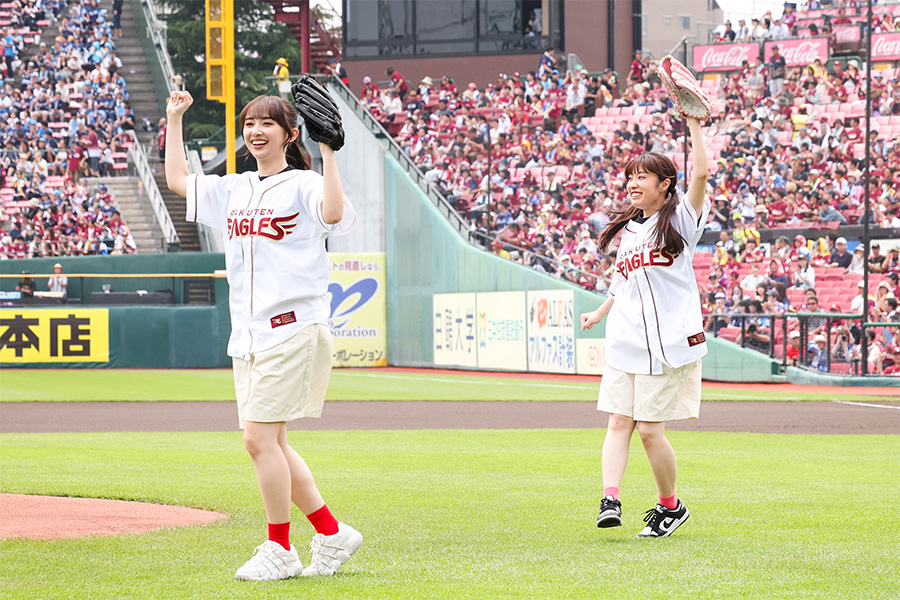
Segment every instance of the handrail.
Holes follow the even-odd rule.
[[[437,208],[443,212],[453,222],[457,229],[471,245],[475,246],[470,229],[470,222],[461,215],[455,209],[433,185],[427,181],[424,174],[387,131],[370,113],[361,106],[359,100],[348,86],[341,81],[330,76],[327,80],[330,86],[353,108],[355,112],[382,143],[386,150],[399,161],[407,172]]]
[[[224,249],[220,238],[214,230],[208,226],[201,223],[197,223],[197,228],[200,239],[201,252],[222,253]],[[189,173],[204,173],[202,161],[198,152],[194,148],[186,151]]]
[[[154,211],[155,217],[162,231],[166,244],[180,243],[172,220],[149,165],[144,149],[133,130],[129,130],[132,142],[128,151],[138,177],[142,180],[148,198]]]
[[[147,35],[153,44],[160,59],[160,65],[163,72],[166,87],[169,96],[175,89],[175,73],[167,47],[166,36],[164,32],[166,31],[166,25],[157,18],[155,9],[149,0],[141,0],[142,9],[147,23]]]

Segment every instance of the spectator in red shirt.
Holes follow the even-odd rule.
[[[390,66],[386,68],[386,75],[390,78],[391,84],[394,90],[400,97],[401,101],[405,101],[405,98],[409,90],[408,84],[403,76],[399,72],[395,71],[393,67]]]
[[[634,50],[634,58],[629,71],[628,80],[631,83],[641,83],[644,81],[648,67],[642,58],[642,50]]]

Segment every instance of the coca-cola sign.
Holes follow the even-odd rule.
[[[744,59],[751,65],[759,55],[759,43],[740,43],[734,44],[699,45],[693,47],[693,68],[698,71],[728,71],[740,68]]]
[[[900,60],[900,33],[885,33],[872,35],[872,58],[877,61],[892,60]]]
[[[773,47],[778,45],[780,54],[783,56],[788,67],[811,65],[817,57],[824,63],[828,60],[828,37],[817,37],[813,38],[764,42],[764,59],[766,63],[770,63],[773,53]]]
[[[857,42],[861,41],[861,36],[860,27],[856,25],[850,25],[846,26],[837,26],[833,29],[836,43],[842,43]]]

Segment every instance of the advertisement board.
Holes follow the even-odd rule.
[[[62,309],[5,309],[0,312],[0,363],[56,363],[93,362],[104,363],[109,361],[109,314],[107,309]]]
[[[371,367],[387,365],[387,328],[385,278],[385,253],[333,253],[329,254],[330,278],[328,289],[328,298],[330,305],[330,325],[334,340],[333,367]]]
[[[434,364],[438,366],[478,367],[478,361],[476,323],[476,293],[458,293],[456,294],[433,294],[433,327]]]
[[[576,341],[577,357],[577,366],[576,371],[579,374],[592,375],[602,375],[606,365],[605,354],[605,338],[581,338]]]
[[[889,61],[900,60],[900,32],[874,34],[872,37],[872,57],[873,61]]]
[[[823,64],[828,60],[829,42],[828,37],[815,37],[800,39],[768,41],[764,43],[764,62],[768,64],[773,54],[773,47],[778,46],[780,54],[785,58],[786,67],[801,66],[805,67],[813,63],[816,58],[820,59]]]
[[[693,47],[693,68],[697,71],[703,72],[728,71],[740,68],[745,59],[751,66],[759,55],[760,51],[759,43],[738,43],[733,44],[697,45]]]
[[[574,295],[573,290],[547,290],[543,291],[528,291],[527,296],[528,326],[528,371],[563,373],[575,373],[575,355],[574,334],[575,330]]]
[[[526,316],[526,296],[524,292],[493,292],[477,294],[477,319],[478,367],[482,369],[496,369],[520,371],[527,371]]]

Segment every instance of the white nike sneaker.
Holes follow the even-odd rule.
[[[297,576],[301,574],[303,567],[295,547],[291,545],[290,551],[286,551],[279,543],[269,540],[256,547],[253,557],[237,570],[235,578],[239,580],[250,580],[259,581],[284,579]]]
[[[645,515],[644,520],[648,525],[636,536],[640,538],[645,537],[665,537],[670,535],[682,524],[689,518],[690,514],[683,502],[679,499],[675,509],[669,509],[659,504],[653,509],[648,510]]]
[[[302,572],[302,576],[332,575],[341,567],[360,546],[363,540],[362,534],[347,524],[339,523],[338,533],[328,536],[319,533],[314,536],[310,544],[312,557],[310,564]]]

